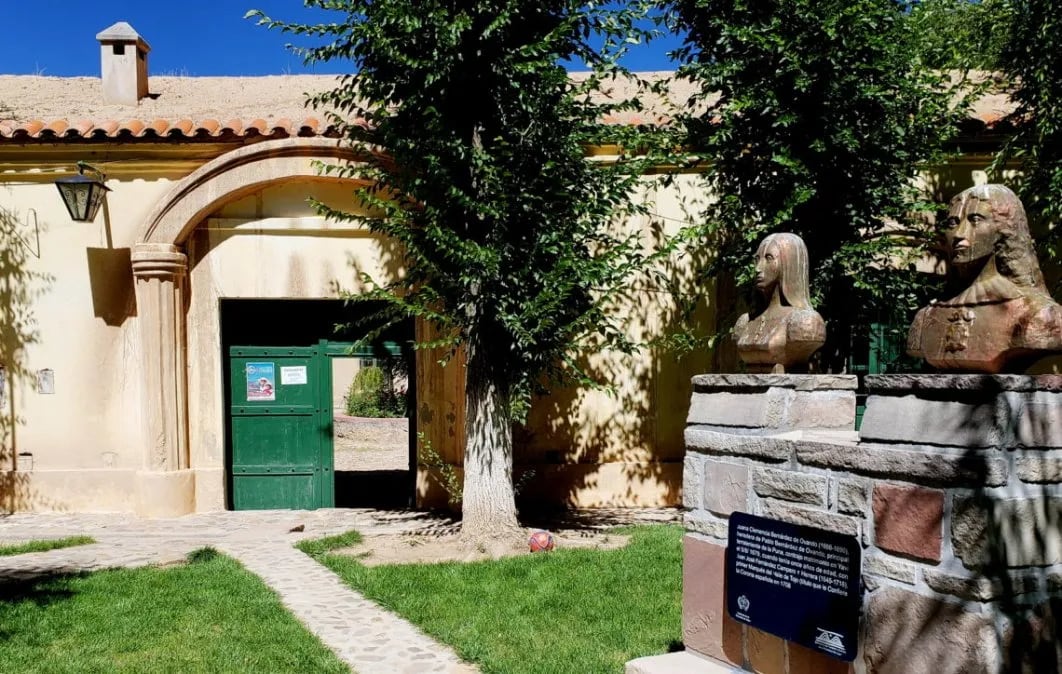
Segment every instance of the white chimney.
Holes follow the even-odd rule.
[[[101,47],[101,70],[104,99],[105,103],[133,106],[137,106],[140,99],[148,95],[148,80],[147,57],[150,47],[138,33],[127,22],[118,22],[96,35]]]

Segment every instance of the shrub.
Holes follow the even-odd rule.
[[[391,379],[384,370],[376,366],[370,366],[358,371],[348,390],[346,398],[346,410],[348,415],[353,416],[384,418],[403,417],[407,414],[405,394],[395,392]]]

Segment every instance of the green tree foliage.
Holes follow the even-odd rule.
[[[335,175],[367,182],[358,195],[383,216],[368,220],[318,204],[321,212],[338,220],[359,220],[402,245],[404,278],[382,286],[363,276],[369,290],[350,299],[386,301],[386,318],[396,321],[415,316],[438,326],[443,339],[427,346],[463,346],[466,360],[466,442],[464,468],[463,532],[475,541],[516,526],[512,481],[512,420],[520,418],[535,382],[582,375],[572,354],[587,346],[627,348],[622,317],[609,312],[607,299],[624,288],[647,259],[637,238],[620,233],[611,224],[631,207],[629,196],[643,165],[626,157],[611,163],[587,161],[586,145],[606,140],[601,116],[636,102],[606,103],[588,95],[616,70],[614,60],[626,44],[637,41],[634,10],[568,0],[455,2],[435,0],[305,0],[308,6],[338,11],[337,22],[313,25],[275,21],[252,11],[265,24],[325,43],[300,50],[307,62],[347,61],[353,71],[333,90],[311,98],[354,145],[375,148],[362,166],[327,167]],[[612,127],[610,140],[635,148],[637,130]],[[593,75],[573,82],[562,62],[586,63]]]
[[[942,69],[970,69],[994,71],[1000,67],[1002,52],[1006,44],[1010,28],[1011,8],[1010,0],[922,0],[913,3],[910,12],[910,21],[920,41],[920,55],[927,66]]]
[[[382,368],[377,366],[360,368],[348,388],[345,403],[347,415],[362,417],[387,418],[405,417],[407,413],[406,396],[395,390],[392,377]]]
[[[1045,0],[1009,0],[1014,16],[1002,58],[1003,69],[1014,87],[1010,97],[1018,105],[1012,117],[1016,130],[997,158],[997,170],[1013,160],[1020,166],[1021,174],[1017,187],[1032,224],[1040,231],[1047,231],[1050,226],[1050,234],[1040,239],[1041,253],[1054,260],[1060,259],[1058,222],[1062,221],[1062,32],[1062,4]]]
[[[718,198],[705,212],[700,233],[717,253],[707,270],[708,275],[734,274],[739,284],[749,286],[752,255],[761,239],[770,232],[789,231],[800,235],[809,247],[813,301],[828,323],[828,341],[819,367],[836,371],[843,367],[856,329],[877,320],[904,325],[923,298],[924,278],[907,267],[926,243],[929,227],[919,226],[911,214],[922,208],[912,187],[918,166],[936,159],[962,108],[950,108],[944,82],[916,58],[918,36],[906,18],[904,3],[889,0],[779,0],[773,3],[742,0],[674,0],[671,4],[673,25],[688,35],[675,55],[682,63],[680,74],[700,84],[692,105],[701,112],[688,118],[690,143],[707,161],[706,186]]]

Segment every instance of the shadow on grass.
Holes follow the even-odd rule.
[[[69,586],[70,581],[88,575],[83,573],[55,573],[57,574],[40,575],[25,579],[8,578],[0,580],[0,603],[12,605],[25,602],[31,603],[39,607],[44,607],[73,598],[76,594]]]

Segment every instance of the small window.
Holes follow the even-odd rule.
[[[125,44],[114,44],[112,47],[114,55],[125,55]]]

